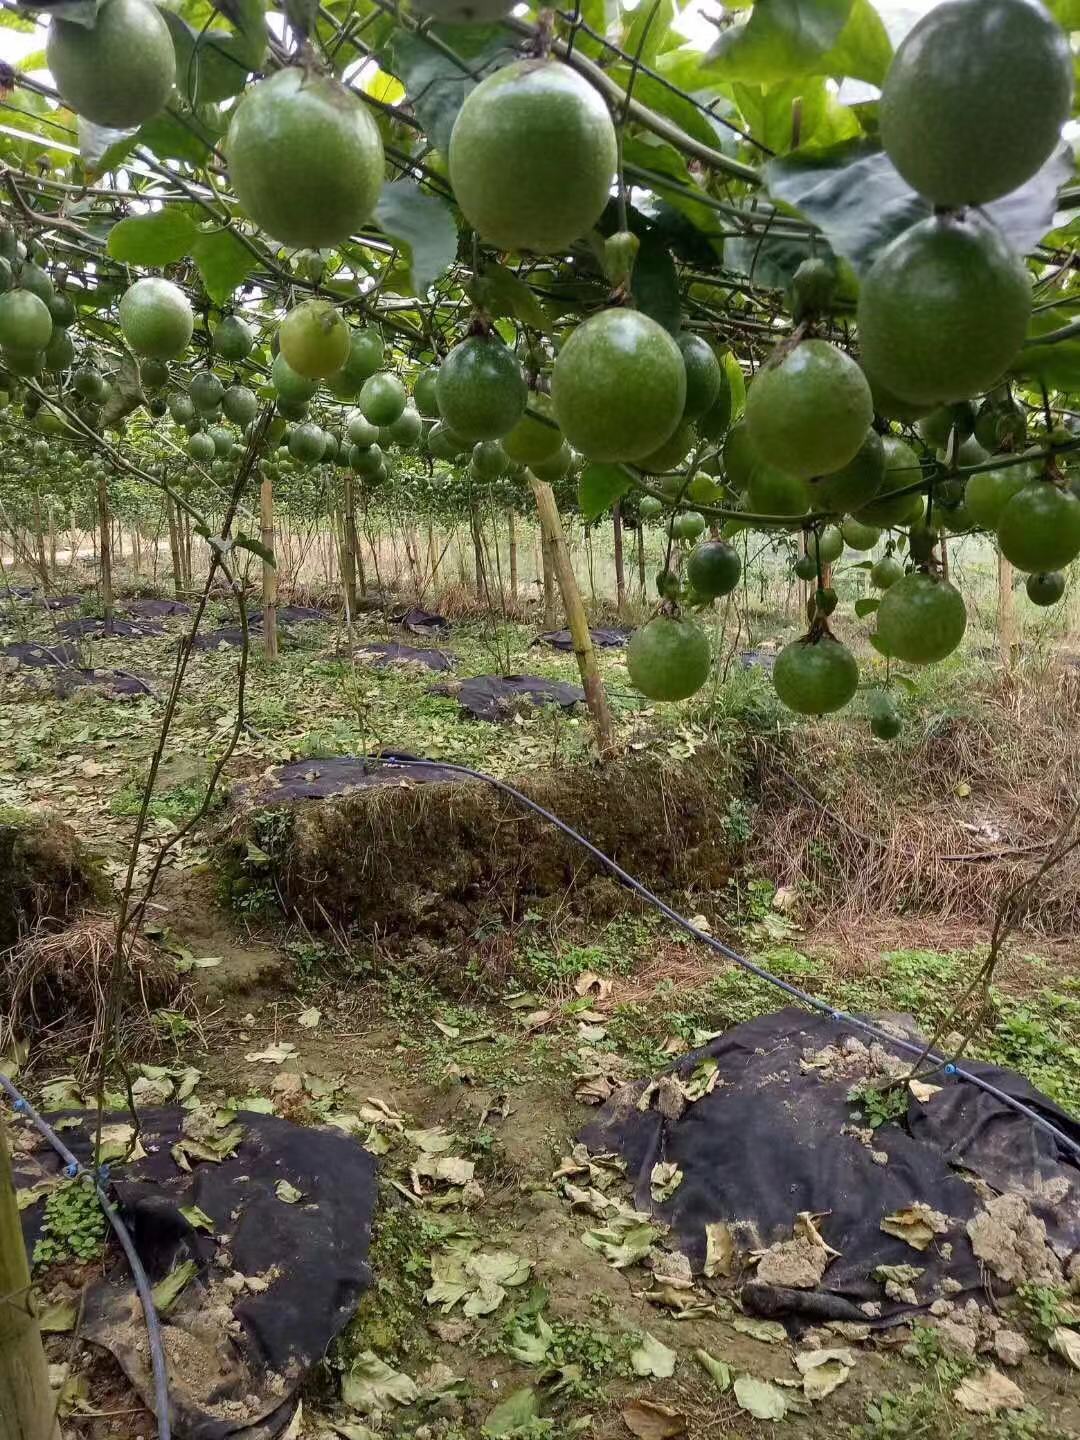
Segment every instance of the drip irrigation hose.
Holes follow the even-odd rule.
[[[109,1199],[104,1187],[108,1173],[106,1166],[95,1172],[82,1165],[57,1134],[4,1073],[0,1070],[0,1088],[10,1099],[15,1112],[26,1117],[64,1162],[66,1176],[73,1180],[85,1175],[92,1180],[98,1201],[127,1258],[144,1314],[151,1362],[159,1440],[171,1440],[167,1367],[160,1324],[153,1298],[151,1285],[126,1225]]]
[[[931,1052],[924,1054],[924,1047],[902,1039],[868,1021],[847,1013],[763,968],[697,927],[654,894],[593,843],[549,810],[510,784],[478,770],[444,761],[425,760],[395,752],[388,752],[375,758],[389,765],[437,765],[442,769],[486,783],[546,820],[582,847],[625,885],[693,938],[800,1003],[871,1036],[881,1042],[927,1060],[946,1074],[968,1082],[1026,1118],[1029,1122],[1052,1137],[1061,1148],[1080,1161],[1080,1144],[1033,1109],[954,1061]]]

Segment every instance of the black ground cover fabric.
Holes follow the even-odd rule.
[[[849,1094],[853,1081],[823,1068],[822,1054],[866,1038],[846,1022],[792,1008],[738,1025],[678,1062],[669,1073],[685,1080],[710,1060],[719,1067],[716,1088],[684,1107],[663,1103],[663,1089],[637,1108],[647,1082],[636,1082],[616,1094],[579,1136],[592,1152],[613,1152],[624,1159],[638,1210],[655,1213],[673,1228],[673,1244],[685,1252],[697,1273],[706,1265],[707,1226],[726,1225],[741,1256],[742,1303],[756,1314],[801,1319],[889,1323],[953,1290],[977,1294],[989,1283],[1003,1289],[975,1255],[965,1227],[993,1191],[1020,1195],[1045,1228],[1048,1244],[1062,1263],[1080,1247],[1080,1166],[1053,1138],[1010,1107],[965,1081],[938,1073],[929,1078],[942,1089],[923,1103],[907,1090],[907,1116],[869,1132]],[[751,1254],[792,1239],[799,1214],[811,1214],[825,1243],[840,1252],[813,1289],[755,1282]],[[966,1066],[1080,1142],[1080,1125],[1016,1073],[971,1060]],[[923,1251],[881,1230],[881,1220],[919,1202],[949,1218],[947,1228]],[[888,1297],[873,1270],[880,1265],[921,1267],[914,1286],[919,1305]],[[655,1204],[650,1193],[653,1168],[658,1162],[678,1166],[684,1176],[669,1199]],[[906,1017],[890,1017],[915,1043],[920,1040]],[[865,1303],[881,1305],[876,1317],[859,1308]],[[889,1060],[904,1053],[881,1046]]]
[[[422,649],[394,642],[367,641],[355,651],[359,660],[376,668],[380,668],[402,663],[415,664],[437,672],[446,672],[454,669],[455,657],[440,649]]]
[[[129,672],[118,670],[102,670],[82,668],[67,668],[56,671],[54,682],[54,691],[59,698],[65,698],[77,690],[93,686],[113,697],[123,698],[154,694],[152,687],[145,681]]]
[[[63,594],[61,595],[52,595],[45,597],[43,602],[46,608],[52,610],[72,608],[81,604],[84,598],[78,594]]]
[[[153,1285],[186,1261],[195,1261],[198,1272],[163,1318],[176,1440],[272,1440],[291,1420],[304,1379],[351,1317],[372,1276],[367,1260],[376,1195],[376,1164],[371,1154],[339,1131],[299,1127],[277,1117],[240,1111],[235,1118],[243,1133],[234,1152],[219,1161],[191,1159],[188,1173],[173,1158],[189,1112],[167,1107],[139,1112],[141,1157],[113,1168],[113,1193]],[[125,1260],[113,1240],[108,1251],[104,1278],[92,1282],[87,1293],[81,1336],[111,1351],[147,1403],[153,1392],[143,1316]],[[62,1162],[44,1146],[16,1160],[16,1187],[24,1190],[56,1174]],[[94,1116],[75,1111],[79,1126],[62,1131],[66,1144],[86,1164],[93,1150]],[[21,1212],[24,1236],[30,1254],[41,1227],[43,1199]],[[212,1234],[189,1223],[193,1205],[209,1218]],[[290,1204],[276,1192],[283,1180],[300,1193]]]
[[[191,615],[191,604],[180,600],[151,597],[138,597],[119,602],[125,614],[144,619],[155,619]]]
[[[328,611],[317,608],[291,605],[277,607],[277,620],[280,625],[300,624],[332,621],[335,617]],[[249,614],[249,626],[253,628],[262,628],[263,613],[260,609]]]
[[[443,616],[415,607],[391,613],[390,619],[392,623],[400,625],[412,633],[423,636],[447,635],[451,628],[450,622]]]
[[[593,644],[599,648],[616,648],[625,646],[632,632],[628,629],[616,628],[591,628],[590,633]],[[567,629],[541,633],[533,640],[532,645],[542,645],[562,652],[572,652],[574,648],[571,632]]]
[[[351,790],[460,780],[458,775],[434,762],[413,763],[406,766],[395,766],[377,757],[340,756],[328,759],[296,761],[274,768],[257,785],[257,797],[260,803],[329,798]]]
[[[83,617],[60,623],[57,627],[58,632],[68,637],[117,638],[132,640],[164,634],[164,626],[152,620],[127,620],[115,618],[110,622],[94,617]]]
[[[509,721],[524,706],[555,705],[568,710],[584,700],[584,691],[578,686],[544,677],[525,675],[483,675],[433,686],[428,693],[456,699],[463,710],[474,718],[494,723]]]
[[[22,665],[35,668],[48,667],[65,667],[78,664],[81,657],[77,647],[66,643],[41,644],[30,642],[13,642],[0,648],[0,653],[7,657],[17,660]]]

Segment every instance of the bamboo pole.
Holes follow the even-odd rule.
[[[264,560],[262,564],[262,592],[264,647],[266,658],[272,662],[278,655],[277,604],[278,583],[276,567]],[[264,473],[260,488],[260,514],[261,544],[272,554],[274,550],[274,507],[272,478]]]
[[[611,716],[598,666],[587,619],[566,543],[565,533],[551,486],[527,472],[529,483],[535,498],[541,526],[548,543],[565,610],[588,708],[592,719],[599,750],[603,753],[610,748],[613,740]]]
[[[31,1296],[29,1266],[22,1233],[4,1124],[0,1119],[0,1430],[5,1440],[61,1440],[55,1401],[49,1386],[47,1361]]]

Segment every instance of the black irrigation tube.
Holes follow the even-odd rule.
[[[582,847],[632,891],[652,905],[686,933],[752,974],[808,1007],[862,1031],[880,1041],[927,1060],[946,1074],[967,1081],[1023,1116],[1034,1125],[1054,1138],[1059,1145],[1080,1161],[1080,1144],[1032,1109],[991,1083],[956,1063],[882,1029],[867,1021],[842,1011],[761,967],[697,927],[645,887],[614,860],[563,820],[515,787],[484,772],[448,762],[425,760],[395,752],[389,752],[376,758],[389,765],[436,764],[441,768],[486,783],[546,820]]]
[[[156,1414],[159,1440],[171,1440],[167,1367],[161,1329],[155,1306],[150,1282],[126,1225],[109,1199],[104,1187],[107,1180],[107,1166],[95,1172],[81,1164],[57,1134],[0,1069],[0,1088],[7,1094],[17,1114],[25,1115],[64,1162],[66,1175],[73,1180],[85,1175],[92,1180],[97,1199],[127,1258],[144,1314],[153,1376]]]

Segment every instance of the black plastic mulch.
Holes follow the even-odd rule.
[[[53,684],[54,692],[58,698],[65,698],[77,690],[89,687],[93,687],[114,698],[127,698],[154,694],[152,687],[145,681],[129,672],[116,670],[101,670],[81,668],[64,668],[56,672]]]
[[[438,672],[452,671],[456,662],[455,657],[440,649],[422,649],[394,642],[369,641],[357,647],[355,654],[358,660],[377,669],[397,664],[413,664]]]
[[[145,619],[155,619],[187,616],[192,613],[192,607],[188,602],[152,597],[138,597],[120,602],[119,606],[127,615]]]
[[[30,642],[13,642],[0,648],[0,654],[17,660],[22,665],[35,668],[46,667],[66,667],[78,664],[81,658],[80,652],[77,646],[61,642],[49,645]]]
[[[428,693],[456,699],[463,710],[474,718],[493,723],[509,722],[525,706],[542,707],[550,704],[569,711],[584,700],[584,691],[578,686],[544,677],[527,675],[484,675],[440,684],[430,688]]]
[[[288,605],[277,608],[277,620],[280,625],[300,624],[332,621],[336,618],[332,613],[321,609],[310,607]],[[249,626],[254,629],[262,626],[263,613],[260,609],[249,614]]]
[[[189,1112],[165,1106],[138,1113],[142,1157],[114,1167],[111,1189],[153,1285],[190,1260],[197,1270],[163,1318],[173,1425],[178,1440],[273,1440],[292,1420],[303,1381],[353,1314],[372,1277],[367,1259],[376,1194],[376,1160],[341,1131],[300,1127],[277,1117],[240,1111],[235,1118],[240,1130],[236,1149],[217,1162],[190,1157],[187,1171],[173,1157]],[[93,1280],[86,1292],[80,1334],[113,1353],[146,1404],[153,1396],[144,1320],[127,1265],[113,1241],[108,1251],[104,1278]],[[62,1162],[45,1145],[16,1161],[15,1186],[23,1191],[56,1175]],[[64,1129],[64,1141],[83,1163],[91,1161],[95,1120],[91,1112],[73,1112],[79,1127]],[[31,1255],[43,1219],[43,1198],[22,1211],[23,1238]],[[207,1216],[211,1233],[192,1225],[191,1206]],[[119,1112],[108,1123],[124,1123]]]
[[[625,646],[632,632],[628,629],[616,628],[590,628],[590,633],[594,646],[601,648],[616,648]],[[562,652],[573,652],[574,642],[570,631],[566,629],[556,631],[541,633],[531,642],[533,646],[542,645]]]
[[[415,607],[391,613],[390,622],[400,625],[412,633],[423,636],[447,635],[452,626],[446,617]]]
[[[905,1088],[906,1114],[869,1132],[849,1095],[853,1080],[821,1066],[822,1051],[866,1038],[845,1021],[790,1008],[733,1027],[704,1047],[681,1059],[668,1072],[685,1080],[710,1061],[717,1067],[715,1088],[684,1107],[662,1104],[662,1089],[637,1108],[647,1082],[635,1082],[614,1095],[579,1136],[592,1152],[613,1152],[624,1159],[638,1210],[654,1213],[672,1227],[672,1240],[699,1273],[707,1260],[707,1226],[726,1226],[749,1277],[751,1253],[791,1239],[800,1215],[810,1214],[826,1244],[838,1251],[813,1289],[752,1280],[742,1286],[743,1306],[757,1314],[803,1320],[847,1320],[887,1326],[938,1297],[947,1278],[971,1295],[996,1282],[974,1253],[964,1226],[983,1205],[973,1179],[998,1192],[1018,1192],[1026,1198],[1062,1262],[1080,1246],[1080,1166],[1052,1137],[1004,1103],[958,1078],[936,1073],[927,1078],[942,1088],[923,1103]],[[1016,1073],[968,1060],[966,1067],[1080,1142],[1080,1124]],[[946,1226],[924,1250],[881,1230],[882,1221],[918,1203],[947,1216]],[[918,1267],[913,1287],[920,1306],[887,1295],[873,1270],[881,1265]],[[669,1198],[657,1204],[652,1197],[653,1169],[659,1163],[678,1167],[683,1177]],[[908,1017],[890,1017],[914,1043],[922,1043]],[[882,1045],[884,1053],[913,1061],[901,1051]],[[859,1308],[867,1303],[881,1307],[876,1317]]]
[[[54,610],[72,608],[83,603],[83,596],[76,594],[64,594],[60,595],[51,595],[43,598],[42,602],[47,609]]]
[[[60,623],[57,627],[58,632],[70,637],[115,638],[133,640],[164,634],[163,625],[151,620],[126,620],[114,617],[111,623],[96,617],[82,617]]]
[[[254,787],[260,804],[329,798],[352,790],[437,782],[457,782],[461,777],[434,762],[422,762],[396,767],[386,759],[345,755],[328,759],[295,761],[272,769]]]

